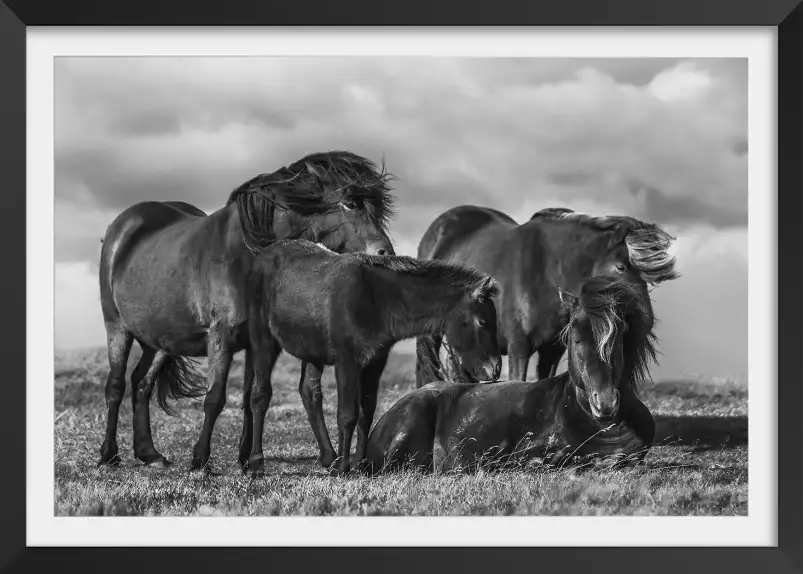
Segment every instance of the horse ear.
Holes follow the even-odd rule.
[[[622,222],[616,225],[610,232],[609,242],[608,243],[609,249],[612,249],[617,246],[622,244],[631,229],[630,223]]]
[[[558,292],[560,300],[564,307],[570,309],[574,307],[578,302],[578,297],[563,289],[559,287]]]
[[[308,161],[304,163],[308,171],[320,180],[325,180],[324,173],[311,163]]]

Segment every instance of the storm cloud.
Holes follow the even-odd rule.
[[[340,57],[213,58],[61,57],[55,63],[56,262],[70,267],[69,277],[77,281],[83,268],[91,278],[99,251],[99,241],[112,219],[125,208],[142,200],[184,200],[209,212],[222,207],[230,191],[258,173],[270,172],[311,152],[343,148],[385,163],[395,176],[398,213],[390,228],[399,251],[411,254],[430,222],[445,209],[465,203],[492,206],[523,222],[544,206],[563,206],[596,213],[627,214],[663,225],[680,236],[735,237],[747,231],[747,60],[502,58]],[[689,255],[697,266],[706,255],[705,243]],[[737,244],[734,254],[737,269],[747,245]]]

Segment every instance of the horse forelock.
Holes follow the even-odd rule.
[[[654,332],[655,321],[648,294],[626,280],[603,277],[594,277],[584,282],[578,302],[578,308],[584,310],[591,327],[598,355],[606,364],[610,364],[614,346],[621,336],[623,341],[623,358],[631,367],[626,383],[636,392],[643,383],[648,379],[650,363],[656,359],[656,346],[657,338]],[[568,337],[571,327],[571,320],[562,331],[560,335],[564,344],[568,344]]]
[[[385,170],[384,162],[379,170],[374,162],[350,152],[337,151],[310,154],[288,166],[283,167],[269,174],[261,174],[245,182],[230,194],[227,204],[236,203],[240,217],[244,240],[250,251],[257,251],[276,239],[272,227],[276,207],[290,211],[303,218],[308,218],[344,210],[343,199],[348,197],[362,202],[363,208],[369,222],[381,232],[387,234],[388,223],[394,214],[394,200],[389,183],[396,178]]]
[[[656,285],[668,280],[676,279],[679,275],[675,268],[676,261],[670,250],[675,238],[655,225],[644,225],[636,227],[631,227],[626,235],[624,240],[628,250],[628,255],[632,266],[638,271],[645,282]]]

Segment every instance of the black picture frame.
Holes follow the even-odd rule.
[[[670,2],[645,2],[641,0],[567,0],[545,3],[502,0],[491,2],[384,2],[353,0],[346,3],[321,0],[269,3],[232,0],[222,3],[174,0],[124,2],[57,0],[5,0],[0,6],[0,169],[2,183],[0,261],[6,280],[0,283],[0,300],[6,325],[2,328],[3,378],[0,394],[0,441],[3,459],[0,469],[0,522],[0,569],[11,573],[52,570],[89,572],[174,572],[184,570],[220,571],[269,568],[273,571],[372,568],[404,573],[420,570],[456,571],[593,570],[597,573],[635,569],[662,572],[803,572],[803,366],[801,253],[803,202],[803,90],[800,83],[803,70],[803,7],[800,0],[763,0],[746,3],[727,0],[674,0]],[[769,548],[331,548],[26,548],[25,543],[26,442],[19,439],[26,424],[25,358],[26,354],[26,250],[21,248],[26,231],[26,26],[262,25],[587,26],[778,26],[778,367],[779,389],[778,548]],[[52,405],[45,404],[42,411],[52,412]]]

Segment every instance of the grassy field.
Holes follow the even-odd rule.
[[[105,428],[104,387],[107,369],[105,348],[57,353],[55,380],[55,515],[535,515],[746,515],[748,487],[747,448],[747,386],[723,381],[663,381],[652,386],[643,394],[658,423],[658,444],[646,458],[647,465],[620,470],[537,470],[436,477],[407,473],[377,477],[330,478],[315,462],[318,451],[297,391],[299,362],[283,355],[274,374],[274,396],[267,416],[265,437],[266,479],[252,481],[240,473],[236,460],[242,417],[242,357],[238,355],[229,380],[227,405],[220,417],[212,441],[211,475],[188,472],[192,448],[200,430],[203,414],[201,401],[183,401],[175,406],[179,416],[167,416],[154,405],[151,410],[156,448],[175,464],[165,469],[146,468],[133,458],[131,406],[127,397],[121,409],[118,442],[123,463],[117,469],[95,468]],[[376,419],[414,386],[413,355],[393,354],[383,377]],[[325,413],[331,437],[336,438],[336,393],[331,369],[323,377]],[[129,363],[129,374],[139,354],[136,348]]]

